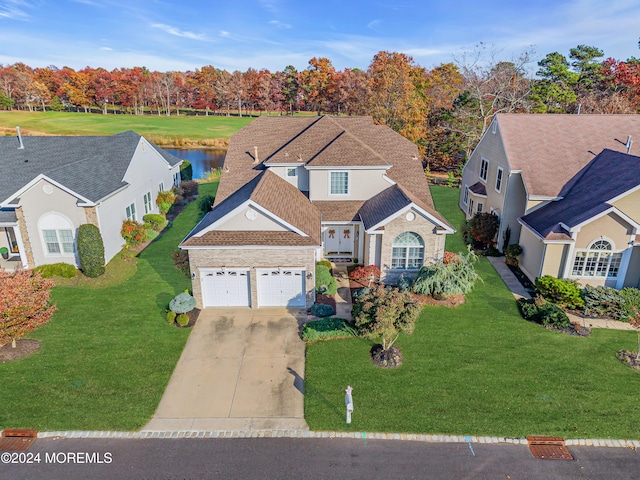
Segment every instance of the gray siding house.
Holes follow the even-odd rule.
[[[9,249],[9,259],[0,258],[0,268],[11,270],[61,262],[69,263],[79,267],[76,251],[76,236],[79,225],[88,223],[95,224],[100,230],[104,241],[106,262],[112,259],[125,245],[120,233],[123,220],[130,218],[141,222],[145,213],[159,213],[155,202],[158,191],[169,189],[179,181],[180,160],[164,151],[134,132],[129,132],[103,137],[92,136],[82,137],[32,136],[0,137],[0,167],[3,173],[0,177],[0,246]]]
[[[381,268],[384,282],[394,283],[403,275],[414,275],[423,264],[443,258],[445,236],[455,230],[435,209],[415,145],[386,126],[375,125],[370,117],[322,117],[260,117],[234,135],[231,139],[214,207],[182,242],[181,247],[189,252],[193,293],[199,307],[222,306],[245,306],[254,308],[269,306],[306,307],[314,303],[315,262],[323,258],[338,262],[374,264]]]

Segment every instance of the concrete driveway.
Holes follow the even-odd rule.
[[[254,310],[247,308],[205,309],[201,312],[154,416],[142,430],[152,431],[199,430],[230,430],[307,429],[303,407],[305,347],[298,334],[298,315],[305,315],[304,311],[295,312],[284,308],[273,308]]]

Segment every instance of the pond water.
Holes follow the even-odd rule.
[[[181,159],[187,160],[192,164],[193,172],[193,178],[198,179],[202,177],[205,172],[222,167],[224,162],[226,152],[223,150],[199,149],[174,149],[164,148],[164,150]]]

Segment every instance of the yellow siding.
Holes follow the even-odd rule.
[[[623,287],[638,287],[640,283],[640,248],[636,246],[633,250],[630,260],[627,272],[624,283]]]
[[[640,191],[635,191],[613,203],[613,207],[614,206],[624,213],[637,222],[640,222]]]
[[[632,227],[615,214],[609,214],[591,222],[583,226],[577,236],[576,243],[576,248],[581,249],[586,249],[593,241],[598,240],[602,237],[612,241],[614,250],[619,251],[626,249],[632,232]]]
[[[563,278],[564,262],[564,257],[565,245],[561,244],[547,244],[544,253],[543,265],[542,270],[542,275],[550,275],[559,278]]]
[[[543,242],[526,228],[522,228],[519,243],[523,250],[519,262],[521,270],[533,281],[539,274],[543,256],[544,246]]]

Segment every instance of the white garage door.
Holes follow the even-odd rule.
[[[200,273],[201,277],[203,300],[204,307],[213,306],[250,306],[250,281],[249,270],[245,269],[201,269]]]
[[[269,306],[306,307],[304,283],[305,285],[304,269],[258,269],[257,274],[258,300],[260,307]]]

